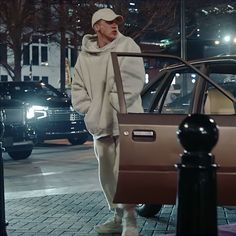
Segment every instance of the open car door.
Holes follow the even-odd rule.
[[[177,181],[177,170],[174,165],[180,162],[180,155],[184,152],[177,139],[176,132],[180,123],[184,120],[188,114],[197,113],[204,113],[204,109],[202,105],[206,103],[205,94],[198,91],[204,91],[205,87],[205,82],[212,84],[221,92],[235,102],[235,98],[231,96],[216,83],[210,80],[204,71],[175,56],[155,54],[138,53],[118,53],[112,52],[112,58],[118,94],[120,109],[120,113],[118,113],[118,118],[120,133],[120,157],[118,181],[114,202],[119,203],[145,203],[168,204],[175,204],[176,199]],[[168,96],[172,95],[171,90],[176,73],[171,76],[168,72],[164,73],[160,73],[159,77],[156,81],[157,86],[152,88],[153,83],[146,90],[150,90],[146,100],[142,102],[146,111],[152,110],[151,113],[147,112],[141,113],[127,113],[118,58],[120,56],[173,58],[185,65],[189,68],[189,71],[184,70],[183,79],[184,88],[180,92],[180,97],[171,100]],[[236,118],[231,116],[227,116],[225,124],[224,117],[217,116],[216,119],[222,126],[222,132],[233,132],[236,138]],[[232,197],[224,198],[224,181],[229,181],[226,174],[223,173],[223,178],[220,178],[220,188],[222,203],[227,203],[231,204],[236,203],[236,190]],[[185,79],[190,80],[193,73],[199,78],[196,83],[190,85]],[[236,161],[233,162],[235,169],[230,172],[235,173],[234,178],[236,183]],[[227,145],[227,139],[220,140],[221,145]],[[227,122],[231,122],[231,130],[234,125],[234,131],[229,131],[229,126]],[[146,110],[145,103],[149,103],[149,108]],[[218,147],[218,152],[223,155],[222,151]],[[228,184],[228,192],[231,188]]]

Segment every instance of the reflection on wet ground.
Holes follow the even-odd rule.
[[[4,173],[5,195],[6,199],[49,195],[71,193],[76,193],[100,190],[97,174],[97,162],[93,152],[93,146],[92,142],[87,142],[86,144],[73,146],[66,142],[66,140],[59,140],[54,141],[48,141],[34,148],[32,155],[27,160],[14,161],[5,153],[3,154],[4,164]]]

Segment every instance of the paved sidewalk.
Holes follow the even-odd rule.
[[[51,195],[40,197],[33,197],[13,199],[9,199],[5,201],[6,219],[9,223],[7,227],[7,232],[8,236],[43,236],[50,235],[57,236],[61,235],[66,236],[97,236],[98,234],[93,230],[93,226],[105,221],[111,214],[108,210],[106,203],[102,194],[99,190],[95,192],[87,192],[79,194],[78,193],[72,194]],[[138,217],[138,223],[141,236],[155,236],[165,234],[175,233],[176,221],[176,207],[169,205],[165,205],[156,217],[147,219],[147,218]],[[218,210],[218,225],[230,224],[236,222],[236,210],[219,207]],[[113,236],[118,236],[118,234],[113,234]]]

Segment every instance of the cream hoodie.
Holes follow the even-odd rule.
[[[110,135],[114,136],[119,135],[117,112],[119,112],[119,106],[116,85],[115,86],[113,66],[110,52],[114,51],[119,52],[140,52],[140,48],[134,41],[134,40],[119,33],[118,37],[109,44],[102,48],[97,47],[97,39],[96,35],[85,35],[82,42],[82,50],[78,57],[75,67],[74,77],[72,81],[72,89],[71,93],[72,97],[72,103],[75,110],[80,113],[85,114],[85,123],[88,130],[93,136],[94,138],[98,138]],[[119,57],[119,62],[127,108],[128,112],[143,112],[140,95],[144,84],[145,72],[142,58],[123,57]]]

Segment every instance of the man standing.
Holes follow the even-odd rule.
[[[93,136],[95,154],[98,161],[99,173],[99,179],[110,210],[114,210],[114,217],[102,224],[95,226],[95,230],[99,233],[122,233],[122,236],[135,236],[139,235],[136,222],[135,211],[135,205],[127,204],[114,204],[113,199],[116,189],[119,164],[119,130],[117,116],[119,109],[117,90],[114,78],[114,74],[111,57],[111,51],[122,52],[140,52],[140,48],[132,39],[121,34],[118,29],[118,25],[123,23],[123,17],[114,13],[111,9],[105,8],[95,12],[92,17],[92,27],[96,33],[93,36],[88,34],[83,37],[81,54],[80,52],[75,67],[74,78],[72,82],[72,102],[73,106],[77,112],[85,114],[85,119],[86,127]],[[123,57],[119,58],[120,68],[128,112],[143,112],[140,95],[142,89],[144,84],[145,72],[142,58]]]

